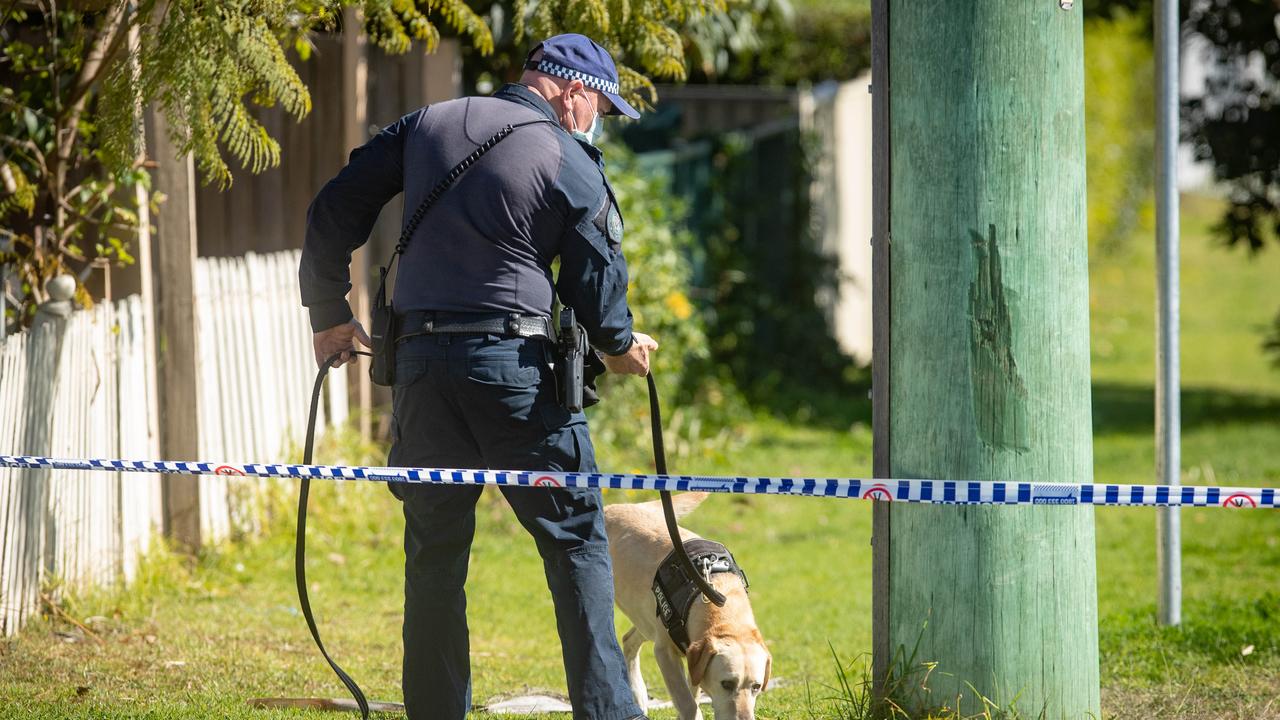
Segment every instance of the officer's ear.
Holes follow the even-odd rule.
[[[560,96],[562,105],[565,112],[572,114],[574,110],[575,98],[580,95],[584,94],[585,84],[579,79],[572,79],[564,86]]]

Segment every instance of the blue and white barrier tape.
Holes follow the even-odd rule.
[[[276,464],[239,464],[204,462],[95,459],[62,459],[45,457],[0,455],[0,467],[243,476],[270,478],[299,478],[442,484],[627,489],[634,490],[705,491],[729,493],[787,495],[901,501],[916,503],[970,505],[1044,505],[1179,506],[1245,508],[1280,508],[1280,490],[1273,488],[1049,483],[907,479],[898,480],[741,477],[553,472]]]

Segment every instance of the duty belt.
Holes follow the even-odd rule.
[[[473,314],[445,313],[426,311],[410,311],[401,318],[397,341],[420,335],[467,334],[490,334],[511,337],[552,340],[554,336],[550,319],[544,316],[522,315],[517,313],[497,314]]]
[[[687,652],[690,642],[687,625],[690,608],[700,593],[692,578],[687,576],[674,549],[660,565],[653,582],[652,589],[656,602],[656,611],[672,640],[682,652]],[[745,573],[724,545],[700,538],[684,542],[684,547],[694,567],[709,583],[711,575],[730,571],[740,578],[745,589],[750,587]]]

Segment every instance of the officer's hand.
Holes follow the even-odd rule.
[[[642,333],[634,333],[632,344],[626,353],[614,356],[602,354],[603,361],[609,371],[618,374],[628,374],[644,376],[649,373],[649,353],[658,349],[659,345],[653,338]]]
[[[371,347],[371,341],[360,323],[354,317],[351,321],[313,334],[313,343],[317,367],[322,366],[326,359],[336,353],[343,351],[352,351],[356,350],[355,339],[366,347]],[[356,356],[351,352],[344,352],[342,356],[334,363],[333,367],[339,367],[349,362],[353,362]]]

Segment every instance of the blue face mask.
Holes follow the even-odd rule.
[[[585,132],[581,131],[573,131],[572,136],[576,139],[591,145],[595,144],[595,140],[600,137],[603,131],[603,125],[601,117],[597,116],[593,122],[592,126]]]

